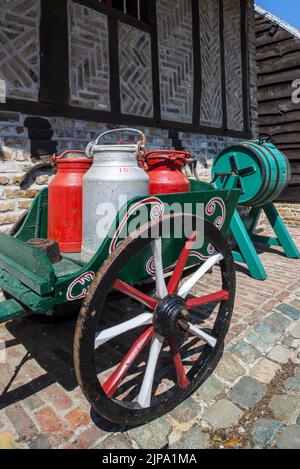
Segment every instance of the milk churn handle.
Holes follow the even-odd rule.
[[[75,153],[84,155],[86,154],[85,151],[79,150],[67,150],[62,153],[63,154],[57,155],[54,153],[51,158],[51,165],[55,171],[56,167],[57,169],[57,160],[60,160],[64,158],[64,156],[70,153]]]
[[[147,171],[148,166],[148,162],[154,159],[168,160],[173,162],[177,160],[180,161],[184,162],[186,164],[194,162],[194,158],[192,158],[189,152],[185,150],[154,150],[146,153],[144,159],[144,166]]]
[[[95,140],[95,143],[97,146],[101,138],[108,134],[118,132],[123,132],[121,133],[127,132],[131,132],[139,134],[141,137],[141,141],[140,141],[136,144],[141,145],[145,145],[146,141],[146,137],[144,133],[136,129],[128,128],[122,128],[118,129],[115,129],[109,130],[103,133]]]

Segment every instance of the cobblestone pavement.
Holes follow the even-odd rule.
[[[169,414],[147,425],[131,429],[117,428],[94,415],[76,383],[72,359],[72,344],[75,320],[56,326],[35,323],[29,319],[23,319],[0,326],[0,339],[6,343],[7,363],[0,366],[0,448],[175,448],[252,448],[257,447],[300,448],[300,261],[286,259],[276,248],[260,255],[269,275],[268,281],[260,282],[250,278],[244,268],[239,268],[237,275],[237,298],[232,325],[223,357],[215,371],[196,393]],[[291,232],[300,248],[300,233],[294,228]]]

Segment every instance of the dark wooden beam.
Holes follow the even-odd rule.
[[[260,103],[259,101],[259,114],[260,116],[271,115],[278,115],[278,117],[286,113],[293,112],[300,109],[299,105],[293,103],[291,99],[291,95],[286,99],[285,99],[277,101],[277,100],[266,102]]]
[[[126,115],[118,113],[94,110],[60,104],[39,103],[25,100],[13,99],[7,99],[6,104],[0,104],[0,111],[11,111],[40,116],[51,116],[64,117],[72,119],[80,119],[89,121],[97,121],[103,123],[108,123],[114,125],[131,125],[151,127],[157,127],[165,129],[174,129],[182,132],[197,133],[220,136],[247,139],[251,138],[251,134],[243,132],[228,130],[223,131],[219,128],[209,127],[198,125],[165,120],[159,120],[130,115]]]
[[[258,62],[258,77],[262,74],[266,74],[285,70],[294,69],[300,66],[300,55],[299,51],[292,52],[292,50],[288,53],[287,53],[279,58],[277,57],[268,59],[268,60]]]
[[[114,8],[112,8],[104,4],[99,2],[99,0],[72,0],[76,3],[78,3],[99,12],[105,14],[110,17],[123,22],[143,31],[150,32],[150,27],[148,24],[129,15],[126,15],[122,12]]]
[[[60,102],[67,104],[69,97],[69,73],[68,50],[68,23],[67,0],[41,0],[40,42],[40,82],[39,101],[46,103]]]
[[[284,83],[286,83],[288,87],[292,81],[293,82],[295,79],[300,78],[300,66],[298,69],[282,71],[273,70],[275,72],[264,75],[262,75],[258,76],[258,86],[259,88],[272,85],[276,85]],[[299,52],[300,54],[300,49]]]
[[[249,113],[250,97],[249,89],[250,89],[249,59],[249,38],[248,17],[248,13],[247,0],[241,0],[241,10],[240,21],[241,41],[242,79],[243,101],[243,113],[244,131],[248,132],[250,129],[250,117]]]
[[[296,120],[298,121],[285,123],[281,122],[277,122],[277,124],[265,125],[260,125],[259,129],[261,133],[267,134],[271,136],[275,136],[285,134],[288,136],[288,134],[296,132],[299,132],[299,136],[300,134],[300,120]],[[300,144],[300,140],[299,138],[299,142]]]
[[[227,131],[228,126],[227,115],[227,108],[226,85],[226,78],[225,57],[225,53],[224,30],[224,0],[219,0],[219,12],[220,18],[219,16],[220,32],[220,43],[221,65],[221,72],[222,94],[222,98],[223,128],[223,132]]]
[[[275,59],[280,60],[284,55],[293,53],[294,52],[300,52],[300,42],[298,38],[290,36],[292,37],[290,39],[270,47],[270,45],[268,44],[258,50],[257,51],[257,62],[261,62],[270,59]]]
[[[153,107],[154,119],[160,122],[161,116],[160,88],[159,73],[159,47],[158,42],[157,21],[157,17],[156,0],[148,0],[148,11],[149,23],[151,34],[152,73],[152,79],[153,101]]]
[[[110,97],[111,113],[120,113],[121,106],[120,101],[120,84],[119,61],[119,41],[118,22],[115,18],[108,16],[108,23],[109,45],[110,73]]]
[[[300,201],[300,184],[298,184],[294,186],[289,186],[279,197],[277,200],[277,202],[284,202],[299,203]]]
[[[260,115],[259,118],[259,125],[262,126],[271,126],[273,125],[280,126],[284,124],[289,124],[297,122],[300,122],[300,109],[296,110],[285,113],[280,114],[279,111],[277,114],[273,115]],[[300,137],[299,139],[299,146],[300,144]]]
[[[270,34],[270,32],[269,32],[262,34],[258,34],[256,40],[256,45],[258,49],[262,47],[264,47],[268,44],[274,46],[274,45],[286,40],[290,40],[291,36],[291,34],[286,31],[278,26],[277,30],[275,29],[274,28],[274,33]]]
[[[199,5],[198,0],[192,0],[192,17],[193,39],[193,46],[194,68],[194,74],[193,97],[193,123],[196,125],[200,123],[201,102],[202,92],[202,82],[201,59],[200,29],[199,12]]]
[[[270,85],[263,87],[259,87],[257,95],[259,104],[262,106],[264,102],[274,102],[285,99],[292,101],[292,94],[294,90],[291,80],[288,84]],[[295,74],[295,79],[297,78],[297,74]],[[296,105],[295,108],[296,110]]]

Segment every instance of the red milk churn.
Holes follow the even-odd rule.
[[[191,155],[185,151],[161,150],[148,152],[145,156],[145,168],[148,173],[150,180],[150,195],[171,193],[188,192],[190,191],[190,183],[187,177],[183,174],[182,169],[191,159]]]
[[[71,151],[62,152],[62,155],[53,157],[53,164],[57,169],[57,173],[51,181],[48,190],[48,238],[58,242],[61,252],[80,252],[82,243],[82,179],[84,175],[90,167],[93,161],[92,159],[86,156],[84,151]]]

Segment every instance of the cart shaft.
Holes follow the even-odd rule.
[[[16,300],[12,299],[1,302],[0,303],[0,323],[1,323],[12,320],[18,318],[27,314],[25,310]]]

